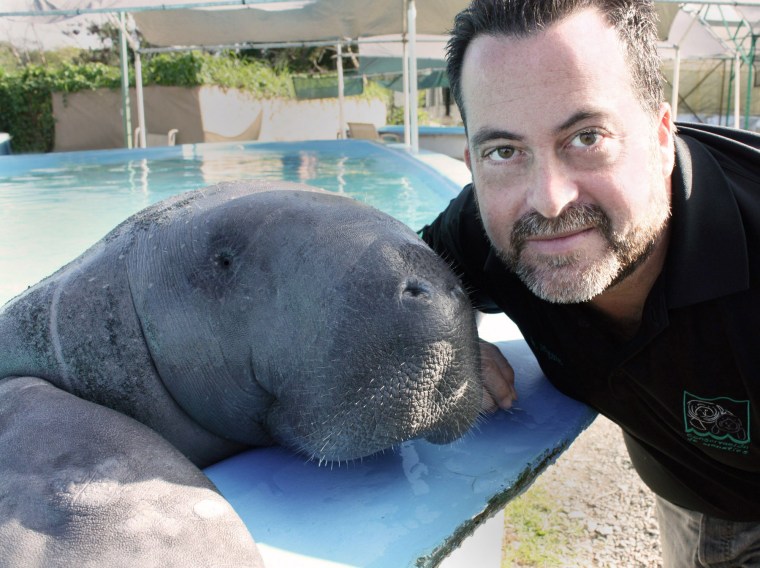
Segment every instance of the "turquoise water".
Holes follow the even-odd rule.
[[[337,141],[279,143],[205,144],[138,150],[114,150],[0,157],[0,305],[76,257],[128,216],[169,196],[224,181],[239,179],[283,180],[304,183],[344,194],[373,205],[416,229],[433,219],[460,189],[458,185],[400,149],[365,141]]]

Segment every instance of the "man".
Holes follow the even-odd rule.
[[[467,129],[465,159],[474,180],[422,234],[424,239],[459,270],[478,309],[503,311],[517,323],[548,378],[564,393],[583,401],[621,425],[634,467],[657,496],[665,566],[760,566],[760,206],[760,139],[750,133],[702,126],[679,126],[678,135],[660,86],[654,7],[649,0],[476,0],[456,18],[448,49],[449,80]],[[484,375],[495,405],[509,407],[514,397],[512,370],[492,346],[484,346]]]

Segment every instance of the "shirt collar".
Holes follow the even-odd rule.
[[[672,210],[670,242],[664,270],[667,303],[670,308],[677,308],[727,295],[747,289],[749,285],[748,253],[742,219],[730,185],[720,165],[704,145],[688,136],[676,136],[676,163],[672,178]]]

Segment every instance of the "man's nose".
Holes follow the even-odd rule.
[[[567,205],[577,200],[579,195],[577,184],[566,167],[555,159],[547,159],[535,162],[533,180],[529,192],[527,205],[546,218],[556,218]]]

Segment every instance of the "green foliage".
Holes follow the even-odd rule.
[[[368,79],[365,84],[364,91],[364,95],[370,98],[382,100],[389,107],[393,106],[393,92],[389,89],[378,83],[370,79]]]
[[[387,124],[392,125],[404,125],[404,108],[396,106],[388,106],[387,119]],[[425,125],[431,122],[429,114],[424,108],[418,107],[417,112],[418,125]]]
[[[260,50],[256,49],[244,50],[243,55],[251,59],[266,61],[270,67],[280,72],[305,73],[321,73],[335,69],[334,59],[335,51],[333,47],[321,46],[319,47],[304,47],[282,48]]]
[[[0,131],[11,133],[14,152],[20,153],[53,151],[55,126],[52,108],[52,92],[73,92],[104,87],[115,88],[120,84],[119,70],[99,63],[76,65],[68,62],[53,66],[27,65],[12,73],[0,72]]]
[[[387,92],[386,104],[387,110],[386,124],[391,125],[404,125],[404,106],[395,106],[394,101],[394,93],[389,89],[387,89],[376,83],[375,84]],[[425,97],[425,93],[421,91],[418,94],[418,102],[417,115],[418,125],[427,125],[431,123],[429,113],[424,109]]]
[[[85,90],[92,90],[100,88],[119,88],[121,81],[119,68],[106,65],[102,63],[90,63],[82,64],[64,63],[57,68],[49,72],[51,90],[55,92],[63,92],[70,93]]]
[[[52,111],[52,92],[70,93],[101,88],[118,89],[121,83],[120,68],[99,62],[74,63],[58,60],[55,64],[45,65],[30,64],[5,71],[0,67],[0,132],[11,133],[14,153],[51,152],[54,144],[54,119]],[[178,54],[160,55],[146,59],[143,65],[143,84],[183,86],[217,85],[226,88],[235,88],[250,91],[264,98],[291,96],[291,82],[287,74],[278,74],[262,63],[239,59],[228,54],[217,56],[195,52]],[[134,78],[130,73],[130,84],[134,86]]]
[[[304,46],[297,47],[258,49],[245,49],[240,51],[241,56],[250,59],[264,62],[279,73],[289,72],[296,74],[319,74],[337,71],[337,63],[336,50],[334,46]],[[344,72],[348,73],[359,68],[357,54],[353,52],[353,46],[345,46],[343,62]]]
[[[10,43],[0,41],[0,71],[5,70],[5,72],[16,71],[21,64],[19,60],[19,56],[17,52]]]
[[[193,52],[175,54],[160,54],[152,57],[143,63],[143,82],[147,85],[151,84],[169,86],[177,86],[192,87],[206,84],[203,78],[204,72],[203,67],[204,56],[199,56]]]
[[[75,63],[83,63],[97,62],[116,67],[120,67],[120,31],[118,23],[110,21],[100,23],[91,23],[87,26],[86,30],[89,34],[98,38],[101,45],[99,48],[94,48],[80,51],[79,55],[74,60]],[[130,66],[134,60],[134,52],[128,49],[127,54]],[[135,31],[137,42],[142,43],[140,34]]]
[[[167,85],[191,87],[203,85],[215,85],[225,88],[235,88],[251,92],[265,98],[292,96],[290,78],[287,73],[278,73],[268,66],[258,61],[238,58],[228,53],[214,55],[197,52],[174,54],[163,54],[150,58],[144,66],[143,75],[144,84]]]
[[[52,109],[51,78],[44,68],[37,66],[27,66],[19,73],[12,74],[0,73],[0,131],[9,133],[13,136],[12,143],[15,152],[44,152],[53,150],[54,136],[54,121]]]
[[[113,62],[113,52],[104,49],[97,52],[77,50],[28,54],[22,61],[10,46],[0,44],[0,132],[9,132],[13,138],[13,151],[19,153],[52,151],[54,143],[54,119],[52,111],[52,92],[70,93],[101,88],[118,89],[121,83],[120,66],[102,62]],[[147,56],[142,57],[143,84],[191,87],[210,85],[245,90],[261,98],[290,98],[294,96],[290,70],[300,67],[317,67],[329,58],[327,50],[315,50],[300,52],[293,50],[285,55],[293,60],[285,64],[280,61],[280,70],[276,70],[270,62],[254,59],[230,52],[211,54],[198,51]],[[379,87],[370,83],[364,97],[378,96]],[[106,39],[114,40],[114,29],[104,28],[98,32]],[[129,84],[134,86],[133,66],[130,66]],[[420,122],[424,124],[425,114],[421,111]],[[297,63],[299,53],[306,62]]]
[[[568,544],[581,533],[582,529],[578,522],[561,514],[551,494],[543,486],[535,485],[505,508],[505,523],[506,527],[502,566],[507,567],[519,567],[572,566],[576,565],[572,558],[567,557]]]

